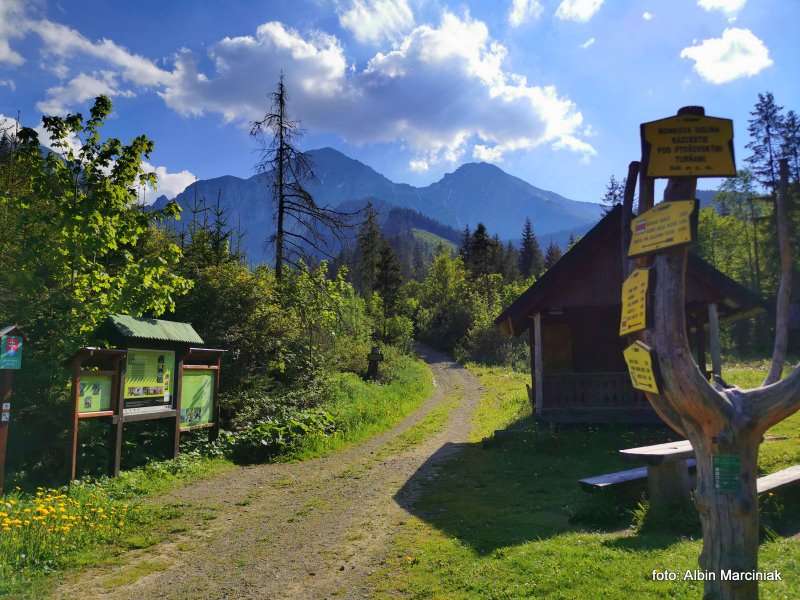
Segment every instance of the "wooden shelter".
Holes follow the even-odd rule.
[[[622,206],[616,206],[535,283],[512,303],[494,322],[506,333],[517,336],[528,332],[531,351],[532,395],[537,420],[557,423],[580,422],[658,422],[658,418],[643,394],[632,388],[623,355],[625,340],[619,336],[623,258],[620,239],[622,224]],[[701,369],[706,370],[706,337],[710,340],[713,374],[720,375],[719,340],[719,322],[748,317],[764,309],[758,297],[720,272],[697,256],[690,253],[687,272],[687,325]]]

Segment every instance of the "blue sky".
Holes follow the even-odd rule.
[[[20,114],[25,125],[37,125],[42,113],[86,112],[97,93],[111,94],[116,110],[105,132],[126,140],[144,132],[157,142],[149,164],[161,177],[161,191],[173,195],[194,179],[228,174],[250,176],[257,156],[246,124],[260,115],[282,68],[286,73],[292,113],[305,127],[304,148],[331,145],[395,180],[423,186],[466,162],[485,159],[534,184],[577,200],[598,201],[610,174],[622,175],[639,154],[638,123],[668,116],[687,103],[705,105],[708,114],[734,119],[738,167],[744,166],[747,118],[759,92],[771,91],[786,108],[800,109],[799,42],[796,33],[800,3],[794,0],[515,0],[452,2],[441,0],[297,0],[198,2],[172,0],[129,2],[0,0],[0,118]]]

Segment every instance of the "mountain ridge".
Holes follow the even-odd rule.
[[[480,221],[503,239],[518,239],[526,218],[531,218],[538,236],[567,231],[584,231],[598,220],[603,212],[600,204],[572,200],[551,191],[538,188],[492,164],[480,162],[465,163],[427,186],[416,187],[405,183],[395,183],[371,167],[330,147],[307,151],[315,176],[304,185],[320,205],[335,208],[361,209],[369,200],[382,206],[379,212],[388,213],[392,207],[412,209],[445,226],[461,231],[466,227],[474,228]],[[235,229],[240,222],[244,227],[243,248],[252,262],[261,262],[269,258],[270,251],[264,244],[274,230],[272,201],[267,191],[271,172],[245,178],[229,175],[194,182],[174,198],[184,209],[183,228],[194,203],[204,200],[207,206],[214,206],[219,195],[230,225]],[[158,208],[166,203],[167,198],[161,195],[152,206]]]

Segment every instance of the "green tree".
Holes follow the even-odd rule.
[[[607,207],[606,212],[609,212],[612,208],[618,204],[621,204],[624,198],[624,193],[626,185],[626,178],[619,180],[612,174],[606,187],[605,193],[601,200]]]
[[[783,156],[789,160],[790,172],[790,179],[796,183],[800,182],[800,119],[794,110],[790,110],[783,121],[781,133],[782,143],[782,150]]]
[[[375,285],[375,291],[380,295],[383,300],[386,316],[390,317],[395,315],[399,289],[403,282],[401,266],[392,248],[388,243],[384,243],[380,251],[377,274]]]
[[[377,221],[377,213],[369,203],[366,208],[366,216],[357,235],[357,253],[355,263],[355,278],[356,288],[364,297],[369,297],[375,289],[380,267],[381,251],[385,243]]]
[[[562,256],[562,252],[558,245],[551,241],[547,248],[544,260],[544,269],[547,270],[551,268]]]
[[[768,92],[764,94],[758,94],[758,101],[751,112],[751,118],[748,122],[748,132],[750,136],[750,142],[745,146],[752,152],[745,160],[750,167],[756,180],[772,192],[776,192],[778,179],[778,160],[781,156],[781,132],[783,128],[782,106],[777,104],[772,93]]]
[[[525,224],[523,230],[521,248],[519,255],[519,270],[523,277],[528,278],[532,276],[538,276],[543,269],[544,263],[544,258],[539,243],[533,230],[530,218],[526,218]]]
[[[155,227],[160,221],[180,215],[178,205],[171,203],[162,211],[144,211],[137,204],[136,188],[143,183],[155,186],[155,174],[144,172],[143,161],[153,151],[154,143],[142,134],[126,146],[116,138],[101,139],[101,129],[113,107],[107,96],[96,98],[87,121],[79,114],[43,118],[43,124],[55,151],[43,156],[36,131],[23,127],[12,160],[0,166],[12,178],[0,177],[0,211],[4,216],[4,233],[0,238],[0,253],[5,263],[15,268],[0,270],[0,322],[17,322],[29,331],[34,351],[56,364],[86,341],[88,335],[111,313],[160,315],[173,307],[175,298],[189,290],[191,283],[175,272],[182,250]]]

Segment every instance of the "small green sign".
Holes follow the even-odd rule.
[[[80,378],[80,385],[78,403],[78,413],[90,413],[94,412],[107,411],[111,409],[111,399],[112,377],[105,375],[82,375]]]
[[[16,370],[21,369],[21,365],[23,344],[23,338],[20,336],[12,336],[8,335],[0,337],[0,369]]]
[[[181,398],[181,426],[186,427],[192,427],[198,425],[213,423],[213,409],[215,378],[215,372],[211,370],[193,370],[184,372],[182,377]]]
[[[715,455],[713,458],[713,468],[715,489],[724,493],[734,493],[739,489],[740,483],[741,461],[739,457],[735,455]]]

